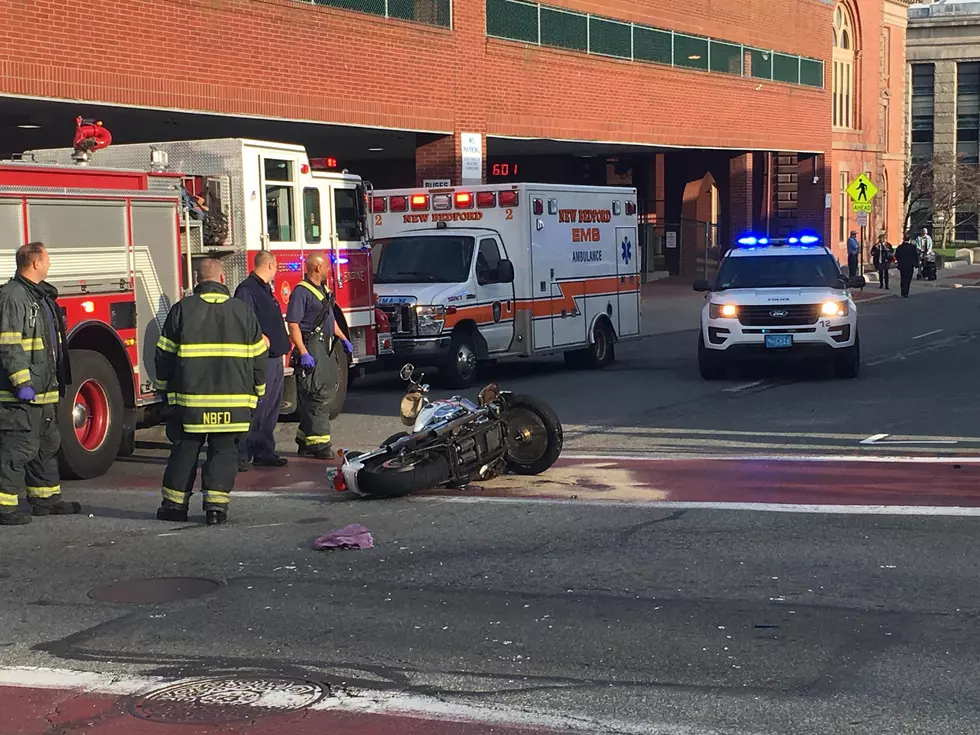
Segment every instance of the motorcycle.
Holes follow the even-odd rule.
[[[500,390],[494,383],[479,392],[477,404],[461,396],[432,400],[428,399],[429,385],[415,379],[415,367],[409,363],[401,369],[400,376],[408,385],[400,407],[401,421],[412,430],[398,433],[385,440],[377,450],[365,453],[351,451],[345,454],[339,471],[334,478],[334,488],[362,497],[391,498],[441,486],[460,488],[475,480],[486,480],[508,471],[523,475],[537,475],[549,469],[559,457],[563,446],[563,431],[559,418],[546,403],[530,396]]]

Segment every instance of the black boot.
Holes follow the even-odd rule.
[[[32,506],[32,511],[33,515],[39,517],[51,515],[70,515],[80,513],[81,507],[78,502],[59,500],[49,505],[42,505],[36,504]]]
[[[14,511],[12,512],[8,512],[0,513],[0,526],[4,526],[25,525],[30,523],[32,519],[30,515],[26,513],[18,511]]]
[[[224,524],[227,520],[227,514],[225,511],[217,510],[206,510],[206,525],[211,526]]]
[[[162,506],[158,508],[156,515],[157,520],[171,522],[186,522],[188,519],[188,508],[179,508]]]

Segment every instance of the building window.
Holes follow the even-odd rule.
[[[882,150],[888,152],[890,142],[889,129],[890,122],[889,117],[890,106],[888,98],[883,98],[880,103],[879,140]]]
[[[931,160],[933,153],[934,119],[934,64],[913,64],[911,73],[912,79],[911,112],[911,155],[913,163],[920,163]]]
[[[842,2],[835,8],[833,30],[833,85],[832,89],[833,109],[833,123],[834,127],[850,128],[854,127],[854,113],[856,91],[854,81],[854,65],[856,42],[851,13]]]
[[[336,7],[341,9],[444,27],[451,28],[451,0],[313,0],[313,4]]]
[[[879,231],[887,234],[889,229],[888,210],[888,178],[887,171],[884,166],[881,168],[880,179],[879,192],[876,196],[875,201],[880,203],[880,214]]]
[[[957,66],[957,157],[960,163],[973,164],[980,162],[980,150],[978,150],[978,139],[980,139],[980,62],[960,62]]]
[[[973,207],[960,205],[957,209],[955,216],[955,240],[961,242],[977,242],[980,237],[978,230],[977,213]]]
[[[848,185],[847,172],[841,170],[839,180],[839,241],[843,243],[846,239],[847,235],[847,222],[848,218],[847,207],[848,196],[846,190]]]

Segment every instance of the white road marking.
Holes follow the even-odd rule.
[[[735,393],[763,384],[764,381],[760,380],[741,385],[723,389],[723,392],[730,392]]]
[[[560,459],[599,461],[607,460],[622,461],[670,462],[687,461],[761,461],[784,462],[895,462],[961,464],[980,463],[980,456],[944,456],[940,457],[895,455],[871,455],[865,454],[843,455],[839,454],[821,455],[789,455],[729,454],[709,455],[694,454],[687,456],[663,456],[611,454],[563,454]]]
[[[916,336],[911,339],[916,340],[926,337],[943,332],[943,329],[938,329]]]
[[[789,504],[754,502],[733,502],[661,501],[657,500],[643,501],[634,500],[570,499],[557,498],[464,496],[458,497],[434,497],[421,496],[410,498],[411,502],[486,503],[520,504],[525,503],[555,505],[559,504],[600,506],[604,507],[645,506],[656,509],[742,511],[825,514],[980,517],[980,507],[942,506],[841,505],[827,504]]]
[[[917,444],[942,444],[946,445],[959,443],[955,440],[921,439],[893,440],[885,440],[890,434],[875,434],[860,441],[859,443],[865,445],[874,445]]]

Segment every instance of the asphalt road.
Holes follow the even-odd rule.
[[[341,705],[367,711],[422,710],[425,717],[467,719],[598,733],[890,733],[975,733],[980,731],[980,687],[977,683],[980,543],[977,514],[956,516],[922,494],[958,486],[952,510],[980,504],[971,488],[980,441],[972,366],[980,359],[980,289],[934,289],[860,305],[860,328],[865,364],[857,381],[775,370],[739,374],[719,383],[704,383],[696,371],[694,330],[660,335],[619,348],[617,365],[600,372],[571,372],[550,360],[500,366],[493,377],[505,388],[535,393],[553,404],[566,424],[568,455],[635,455],[653,469],[646,476],[623,460],[607,460],[560,497],[507,483],[488,495],[357,503],[310,486],[317,470],[294,459],[288,480],[255,469],[243,476],[244,491],[233,502],[233,522],[216,529],[152,521],[160,456],[152,433],[143,437],[138,456],[103,479],[67,489],[93,516],[39,519],[28,527],[0,529],[0,711],[14,711],[3,673],[13,667],[35,666],[167,680],[219,675],[286,675],[324,682]],[[334,431],[343,447],[366,446],[397,430],[398,380],[374,378],[357,387]],[[198,577],[221,583],[203,597],[159,604],[131,604],[93,600],[90,591],[117,581],[169,576]],[[864,498],[878,476],[889,479],[884,507],[810,507],[804,512],[774,512],[772,491],[792,494],[810,476],[807,499],[829,484],[837,502],[849,492]],[[60,704],[37,704],[37,719],[0,732],[49,733],[103,732],[84,716],[60,722]],[[377,546],[358,551],[313,552],[315,537],[352,522],[372,531]],[[724,499],[704,506],[660,503],[683,484],[689,497]],[[360,733],[416,732],[392,720]],[[179,732],[246,732],[202,723]],[[766,504],[746,510],[727,501],[757,502],[764,484]],[[924,506],[914,514],[899,514],[897,507]],[[573,459],[554,472],[568,478]],[[288,450],[290,426],[283,426],[283,448]],[[762,455],[796,460],[741,460]],[[504,732],[487,725],[470,732]]]

